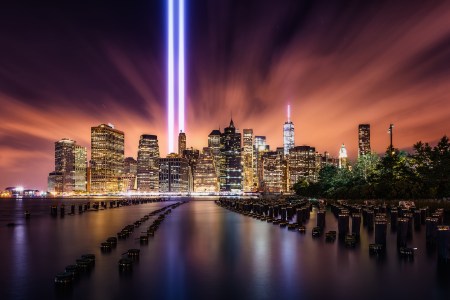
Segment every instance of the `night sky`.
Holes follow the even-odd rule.
[[[344,142],[351,157],[357,154],[357,128],[359,123],[371,123],[372,148],[381,154],[389,144],[388,123],[394,123],[394,146],[405,149],[419,140],[433,142],[450,132],[450,1],[372,1],[228,0],[187,0],[187,105],[186,128],[188,146],[199,148],[207,145],[207,136],[212,129],[224,128],[232,115],[238,129],[253,128],[256,135],[266,135],[272,149],[282,145],[282,126],[286,118],[286,104],[292,105],[296,145],[307,144],[337,156],[340,145]],[[13,4],[0,4],[0,101],[1,115],[0,138],[0,187],[23,185],[28,188],[46,189],[47,175],[54,169],[54,141],[64,137],[71,138],[90,149],[90,127],[109,122],[125,132],[126,156],[136,157],[139,136],[144,133],[158,135],[161,155],[167,154],[166,123],[166,14],[165,1],[92,1],[9,1]]]

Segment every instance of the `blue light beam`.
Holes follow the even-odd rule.
[[[168,153],[174,153],[174,4],[174,0],[168,0],[168,100],[168,136]]]
[[[184,132],[185,128],[185,57],[184,25],[184,0],[179,0],[178,5],[178,124],[179,130]]]

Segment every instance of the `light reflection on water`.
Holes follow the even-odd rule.
[[[314,210],[307,225],[307,233],[303,235],[272,224],[234,213],[217,206],[211,201],[192,201],[173,210],[146,246],[141,246],[135,239],[153,220],[138,228],[133,237],[119,243],[116,249],[106,255],[100,253],[99,244],[109,236],[114,236],[122,227],[135,221],[144,215],[169,203],[155,203],[87,213],[80,215],[53,218],[49,216],[48,203],[30,204],[26,200],[9,205],[16,221],[22,225],[11,228],[0,226],[0,264],[2,268],[0,275],[0,299],[33,299],[36,294],[45,299],[60,298],[62,294],[56,294],[53,285],[53,276],[84,253],[94,253],[97,257],[96,267],[89,276],[84,276],[65,297],[71,299],[116,299],[120,298],[189,299],[230,299],[357,298],[374,299],[400,297],[445,299],[449,294],[449,271],[437,269],[436,252],[428,253],[424,246],[424,229],[417,233],[411,243],[419,247],[414,262],[399,261],[396,252],[396,234],[388,231],[388,252],[385,260],[370,258],[368,254],[368,244],[373,242],[374,235],[362,228],[360,244],[354,249],[349,249],[337,241],[333,243],[325,243],[324,239],[312,239],[311,230],[316,222]],[[130,276],[120,276],[117,267],[117,261],[128,248],[141,248],[141,257]],[[18,207],[37,210],[29,222],[23,221],[23,216],[17,213]],[[329,211],[326,216],[326,231],[337,229],[335,217]],[[4,205],[1,209],[3,217],[8,208]]]

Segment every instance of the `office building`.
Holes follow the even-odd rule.
[[[183,157],[183,154],[186,149],[186,134],[184,132],[180,131],[178,138],[178,155],[182,157]]]
[[[193,173],[194,187],[194,192],[209,193],[214,193],[219,191],[219,187],[218,180],[216,173],[215,162],[210,148],[204,148],[203,153],[199,157],[197,161],[196,166]]]
[[[358,157],[364,156],[365,155],[370,154],[371,150],[370,141],[370,124],[360,124],[358,128]]]
[[[237,132],[232,119],[231,120],[229,126],[225,128],[220,138],[221,163],[220,168],[220,190],[224,192],[242,192],[242,176],[241,153],[241,134]]]
[[[158,140],[156,135],[143,134],[140,138],[138,150],[137,165],[137,190],[141,192],[159,192],[159,149]]]
[[[114,128],[112,124],[103,124],[91,128],[91,193],[115,193],[123,190],[122,183],[122,177],[124,158],[124,133]]]
[[[161,158],[159,161],[159,192],[164,193],[189,193],[189,167],[188,160],[184,158],[180,157],[176,154],[170,154],[165,158]]]
[[[288,169],[288,186],[290,190],[294,184],[300,181],[306,180],[312,182],[317,181],[316,162],[316,153],[314,147],[303,145],[305,146],[297,146],[291,149],[289,153]]]
[[[123,188],[125,192],[128,191],[136,190],[137,188],[137,160],[136,160],[132,157],[126,157],[124,160],[124,167],[122,179],[123,181]],[[159,173],[159,169],[158,167],[158,171]],[[158,177],[158,181],[159,183],[159,179]]]
[[[283,158],[284,154],[274,151],[269,151],[262,154],[262,168],[263,178],[261,188],[262,191],[268,193],[281,193],[285,192],[286,172],[286,166]]]
[[[254,154],[253,147],[253,129],[243,129],[243,149],[242,153],[243,169],[243,188],[244,192],[251,192],[255,190],[254,179],[254,171],[255,169],[253,165],[254,161],[253,154]]]

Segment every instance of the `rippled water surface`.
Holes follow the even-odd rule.
[[[362,229],[360,242],[355,249],[349,249],[339,242],[326,243],[324,238],[316,239],[311,238],[311,230],[316,224],[316,211],[312,211],[305,236],[275,225],[235,213],[218,206],[212,201],[194,201],[190,199],[189,203],[179,206],[168,215],[148,245],[140,245],[136,238],[152,222],[152,218],[108,254],[101,254],[99,246],[108,236],[115,236],[120,229],[154,210],[175,202],[152,203],[84,213],[80,215],[51,217],[49,211],[50,200],[0,200],[0,299],[238,299],[383,299],[416,299],[420,298],[439,299],[450,299],[450,271],[438,266],[435,252],[425,250],[424,227],[409,242],[409,246],[418,248],[413,262],[400,260],[396,251],[396,234],[388,231],[386,257],[382,260],[368,256],[368,245],[374,241],[374,234]],[[73,263],[84,253],[94,253],[97,257],[95,267],[91,273],[83,276],[68,290],[56,290],[53,283],[54,275],[64,270],[65,266]],[[119,274],[117,262],[129,248],[140,248],[142,254],[129,275]],[[331,212],[326,212],[326,230],[337,230],[337,223]],[[32,216],[28,222],[23,219],[24,210],[31,210]],[[82,200],[65,201],[66,205],[86,202]],[[17,223],[15,227],[6,227],[10,222]]]

